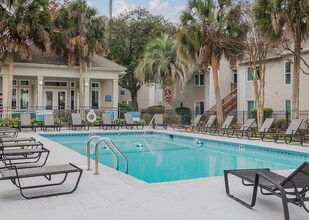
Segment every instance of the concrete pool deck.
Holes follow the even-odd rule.
[[[283,212],[280,198],[273,196],[263,196],[259,193],[256,205],[252,210],[248,209],[229,198],[225,194],[223,177],[211,177],[163,183],[149,184],[100,164],[99,169],[100,175],[93,175],[93,171],[86,171],[86,157],[61,145],[40,136],[40,131],[36,133],[26,131],[21,133],[20,137],[32,136],[43,143],[51,152],[47,164],[62,164],[71,162],[83,168],[84,172],[79,186],[75,193],[68,195],[30,200],[25,200],[20,194],[18,189],[9,181],[0,181],[0,211],[1,219],[21,219],[25,220],[42,219],[46,220],[51,219],[72,219],[76,220],[85,219],[173,219],[194,219],[237,220],[241,219],[259,220],[266,219],[283,220]],[[194,136],[192,137],[215,139],[276,148],[300,151],[309,153],[309,144],[303,147],[295,145],[277,144],[268,142],[254,141],[243,139],[221,137],[181,132],[175,132],[169,129],[168,133]],[[248,201],[252,193],[252,187],[242,187],[240,179],[231,177],[230,181],[232,193]],[[308,219],[309,215],[304,209],[293,205],[289,205],[290,218],[299,220]],[[291,171],[278,171],[284,175],[288,175]],[[61,133],[77,133],[64,129]],[[103,131],[92,128],[90,133]],[[57,132],[44,132],[45,134]]]

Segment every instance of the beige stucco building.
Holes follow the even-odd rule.
[[[68,68],[66,58],[53,54],[49,50],[43,53],[32,46],[32,60],[30,61],[20,59],[18,55],[14,57],[13,97],[12,105],[13,109],[68,109],[73,109],[79,106],[79,67]],[[91,68],[85,74],[85,108],[118,108],[119,96],[118,81],[119,77],[125,74],[125,68],[117,64],[102,57],[96,56],[91,60]],[[2,101],[4,112],[6,108],[8,89],[8,69],[3,65],[0,70],[1,75],[0,82],[0,91],[2,94]]]

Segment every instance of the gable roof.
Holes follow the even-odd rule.
[[[60,65],[67,66],[67,58],[63,56],[57,55],[51,52],[51,51],[48,45],[47,50],[47,51],[43,53],[42,51],[33,45],[30,45],[30,46],[32,53],[32,59],[30,60],[21,59],[21,58],[16,52],[14,55],[14,63],[24,63],[33,64]],[[120,71],[124,71],[127,69],[126,68],[118,64],[103,57],[96,55],[95,56],[91,58],[91,67],[97,67],[101,68],[112,69]]]

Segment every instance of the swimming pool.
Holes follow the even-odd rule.
[[[222,176],[225,169],[258,168],[269,168],[272,170],[277,170],[294,169],[305,161],[309,161],[309,154],[291,151],[274,149],[248,145],[241,145],[230,142],[201,139],[202,144],[197,144],[193,137],[177,135],[171,135],[154,132],[147,133],[144,137],[142,132],[118,133],[111,132],[95,133],[95,135],[109,138],[114,141],[127,158],[129,162],[129,175],[149,183],[164,182],[214,176]],[[56,142],[81,154],[86,156],[86,144],[89,139],[89,133],[75,133],[73,134],[43,134],[42,136]],[[104,164],[113,168],[115,167],[115,159],[110,151],[101,147],[99,151],[99,161]],[[119,162],[119,170],[124,172],[124,162],[120,157]],[[144,147],[138,147],[141,143]],[[94,153],[90,156],[94,159]]]

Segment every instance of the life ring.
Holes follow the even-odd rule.
[[[91,110],[88,112],[86,117],[88,122],[92,123],[95,122],[96,118],[96,115],[93,109],[89,109]]]

